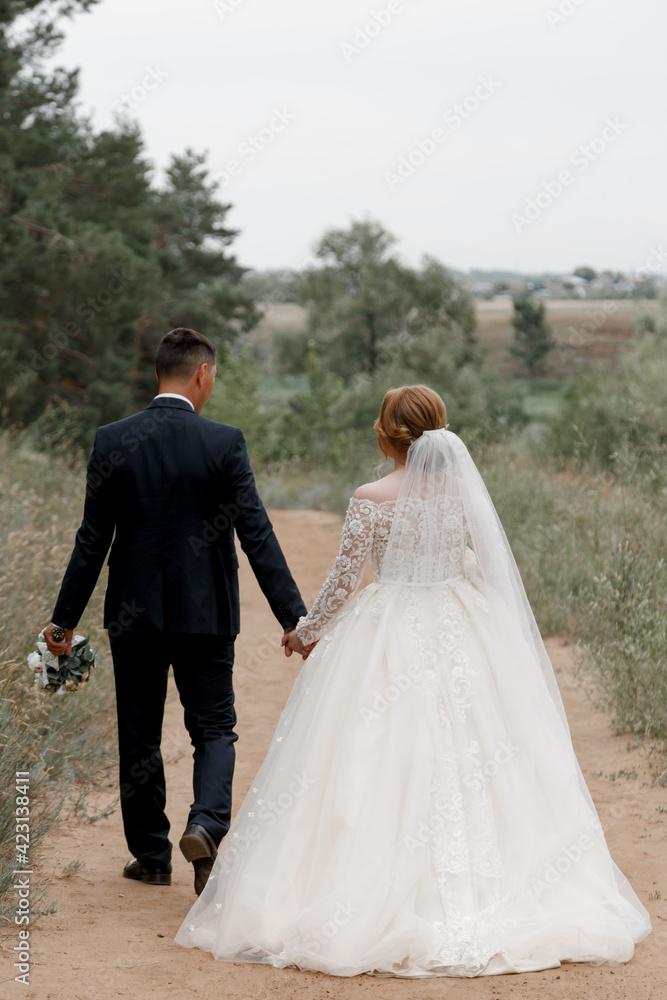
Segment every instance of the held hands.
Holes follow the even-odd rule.
[[[291,656],[293,652],[301,654],[303,659],[306,659],[317,643],[314,642],[306,646],[300,640],[294,628],[285,629],[281,642],[281,646],[283,646],[287,657]]]
[[[65,638],[59,642],[54,641],[52,637],[53,630],[57,627],[51,622],[43,631],[48,650],[55,655],[71,655],[72,642],[73,634],[73,630],[65,630]]]

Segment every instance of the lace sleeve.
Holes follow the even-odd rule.
[[[296,627],[297,634],[304,644],[309,644],[320,638],[340,615],[358,587],[372,548],[375,505],[369,501],[352,498],[349,504],[343,529],[340,550],[335,562],[320,592],[308,614],[300,618]]]

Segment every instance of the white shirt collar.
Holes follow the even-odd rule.
[[[194,412],[194,406],[191,400],[181,394],[170,392],[163,392],[157,394],[154,398],[156,399],[166,397],[175,398],[183,400],[187,402],[191,406]]]

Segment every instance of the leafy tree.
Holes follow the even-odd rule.
[[[311,268],[301,280],[302,299],[309,308],[310,333],[316,335],[317,353],[311,344],[308,361],[311,390],[298,404],[299,421],[289,425],[295,439],[303,442],[303,455],[324,452],[324,439],[331,454],[336,436],[351,435],[350,440],[368,441],[372,449],[372,426],[385,391],[393,386],[424,381],[442,394],[447,403],[450,423],[455,430],[481,430],[496,435],[511,423],[522,418],[515,388],[510,399],[483,361],[475,337],[475,306],[464,288],[437,259],[426,255],[417,269],[407,267],[389,253],[395,241],[377,222],[356,223],[349,230],[326,233],[315,253],[326,261],[322,268]],[[281,340],[281,357],[285,358],[304,341],[296,334]],[[330,383],[319,393],[317,378],[339,376],[334,393]],[[373,315],[372,328],[368,323],[369,310]],[[310,426],[318,428],[314,438]]]
[[[437,329],[440,333],[445,351],[451,350],[456,345],[455,352],[458,365],[480,362],[476,335],[476,320],[473,302],[464,287],[454,278],[443,264],[431,255],[424,255],[419,271],[406,273],[405,281],[411,292],[411,307],[405,322],[405,331],[416,349],[419,339]]]
[[[576,276],[580,277],[589,282],[597,277],[597,272],[592,268],[588,266],[578,266],[572,273]]]
[[[466,356],[471,359],[475,352],[474,339],[475,321],[472,303],[464,289],[435,258],[425,256],[421,269],[416,271],[406,266],[391,252],[397,240],[376,221],[352,222],[349,230],[330,230],[321,240],[313,253],[323,266],[309,268],[299,282],[300,301],[308,308],[309,333],[319,344],[324,361],[331,370],[346,378],[364,372],[373,376],[386,361],[387,350],[394,350],[397,337],[417,338],[435,325],[461,333],[466,343]]]
[[[510,353],[522,362],[525,367],[534,391],[536,379],[543,367],[544,360],[550,351],[557,345],[545,318],[545,302],[535,303],[530,296],[520,296],[514,299],[514,315],[512,319],[514,330],[514,342],[510,349]]]
[[[378,369],[380,346],[387,336],[398,333],[404,323],[410,300],[405,285],[406,270],[390,252],[396,241],[378,222],[353,222],[349,230],[332,230],[326,233],[315,248],[314,255],[322,264],[318,267],[312,267],[305,271],[299,283],[299,299],[308,309],[309,332],[321,346],[324,358],[330,368],[345,377],[363,370],[372,374]]]
[[[659,490],[664,490],[667,479],[667,429],[664,416],[667,411],[667,298],[657,313],[638,321],[634,339],[614,369],[592,371],[572,381],[565,396],[561,413],[553,423],[548,441],[549,448],[566,459],[575,458],[583,463],[592,459],[604,467],[632,477],[638,470]]]

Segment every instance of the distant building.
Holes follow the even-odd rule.
[[[484,281],[476,281],[470,286],[470,295],[475,298],[490,299],[493,295],[493,290],[494,286],[492,282]]]
[[[586,298],[589,281],[577,275],[572,274],[563,276],[561,280],[563,285],[573,297],[580,298]]]

